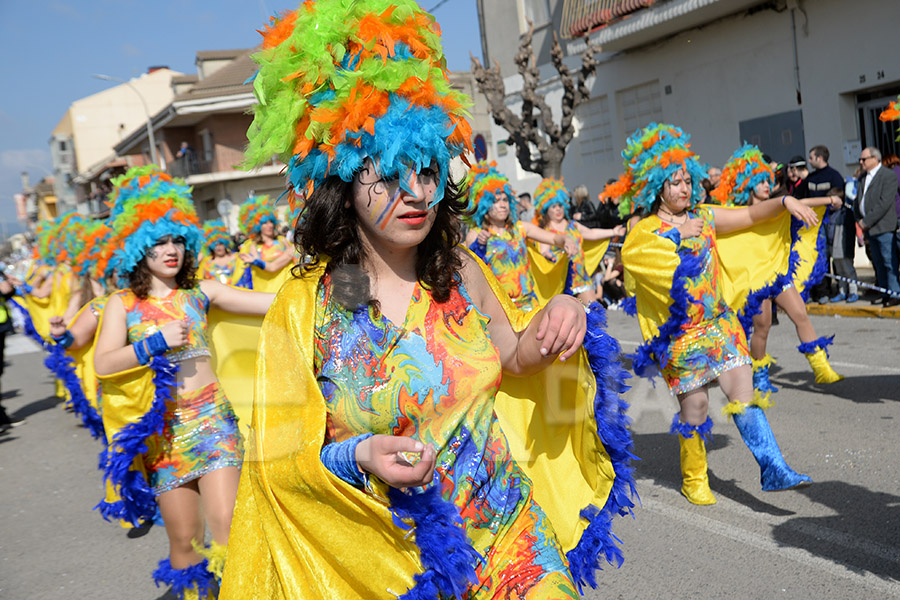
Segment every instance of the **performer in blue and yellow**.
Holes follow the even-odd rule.
[[[109,444],[104,465],[107,497],[98,507],[103,516],[135,527],[161,513],[169,540],[169,558],[163,559],[153,576],[158,583],[168,584],[178,598],[206,598],[212,592],[214,578],[221,572],[243,455],[243,443],[235,413],[214,372],[208,333],[207,313],[212,305],[236,313],[263,315],[274,296],[230,287],[213,280],[195,280],[194,273],[203,238],[187,186],[152,166],[136,168],[113,180],[110,247],[116,248],[106,268],[125,281],[128,286],[110,295],[103,310],[94,356],[95,369],[103,384],[102,418]],[[204,517],[214,540],[210,548],[203,550]]]
[[[624,226],[618,226],[612,229],[589,228],[576,221],[570,219],[571,196],[561,180],[549,178],[541,181],[534,193],[535,217],[535,224],[552,232],[563,234],[574,239],[578,246],[578,251],[568,257],[569,266],[565,286],[566,292],[576,296],[585,304],[589,304],[597,299],[593,275],[608,246],[608,242],[611,238],[624,235],[625,231]],[[558,262],[566,256],[564,251],[558,247],[551,247],[543,244],[539,247],[543,256],[552,262]],[[591,244],[591,242],[605,242],[601,244]]]
[[[294,253],[291,246],[284,237],[277,234],[278,218],[273,205],[267,196],[255,196],[246,200],[241,206],[239,212],[239,221],[242,232],[249,237],[239,248],[239,257],[247,266],[238,285],[259,291],[274,293],[290,276],[290,269],[293,263]]]
[[[777,392],[769,379],[769,368],[775,361],[767,352],[767,340],[772,322],[772,301],[783,310],[795,325],[800,344],[797,349],[805,355],[815,375],[815,383],[833,383],[844,379],[830,367],[826,348],[835,337],[818,337],[807,313],[802,292],[817,284],[827,269],[827,254],[823,251],[826,239],[823,221],[826,215],[825,206],[840,200],[833,196],[800,200],[803,204],[817,209],[818,223],[807,227],[801,221],[784,216],[775,229],[770,222],[764,231],[750,236],[740,232],[720,241],[720,255],[727,269],[746,267],[748,253],[756,253],[767,248],[769,257],[789,255],[785,270],[773,272],[762,286],[739,296],[731,306],[739,315],[750,343],[754,388],[764,392]],[[737,150],[723,167],[720,183],[712,192],[712,199],[723,206],[752,206],[769,199],[775,175],[757,147],[746,144]],[[771,262],[763,260],[759,264],[770,269]],[[770,248],[773,244],[786,249]],[[752,333],[748,326],[752,319]],[[775,235],[765,235],[770,230]]]
[[[233,242],[224,223],[219,220],[204,222],[203,229],[205,240],[205,251],[198,268],[198,278],[203,279],[214,279],[222,283],[230,285],[237,285],[243,273],[243,262],[239,261],[238,256],[233,250]]]
[[[287,163],[291,192],[306,191],[295,243],[309,262],[279,290],[261,331],[250,450],[241,480],[221,598],[574,598],[583,584],[593,585],[598,558],[620,559],[609,525],[614,516],[631,508],[630,439],[620,398],[622,372],[616,360],[617,344],[598,325],[603,309],[588,314],[575,299],[561,294],[530,314],[517,310],[488,268],[458,245],[466,200],[449,175],[450,159],[468,150],[471,131],[463,115],[467,99],[449,85],[437,24],[411,0],[318,0],[280,17],[265,32],[254,88],[259,96],[247,156],[252,165],[278,156]],[[591,361],[579,346],[586,333]]]
[[[550,298],[544,298],[542,302],[537,289],[528,250],[527,239],[563,248],[570,256],[580,251],[574,239],[562,234],[547,231],[531,223],[519,221],[516,206],[516,197],[507,178],[496,169],[496,164],[482,161],[471,167],[466,181],[469,209],[472,213],[471,221],[474,225],[469,231],[465,241],[467,246],[487,264],[515,305],[525,311],[533,310]],[[561,288],[565,274],[556,274]]]
[[[716,380],[729,400],[724,412],[732,415],[743,439],[760,465],[763,491],[787,489],[811,480],[786,465],[763,410],[770,405],[767,397],[753,392],[749,350],[740,322],[726,302],[723,278],[717,250],[717,235],[749,227],[776,216],[785,209],[806,222],[816,222],[814,212],[793,198],[765,201],[754,206],[731,210],[700,204],[703,188],[693,184],[705,176],[695,154],[690,150],[689,137],[678,127],[655,123],[629,137],[623,155],[625,172],[616,186],[627,190],[619,202],[620,214],[627,215],[637,208],[645,217],[628,233],[622,252],[627,290],[636,297],[637,313],[644,341],[633,358],[634,373],[647,376],[651,367],[658,366],[671,392],[676,396],[682,409],[674,416],[670,432],[678,435],[681,448],[682,494],[694,504],[712,504],[716,501],[709,487],[705,443],[714,425],[708,415],[708,385]]]

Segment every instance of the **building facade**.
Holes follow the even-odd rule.
[[[806,156],[810,147],[823,143],[831,150],[831,164],[846,176],[854,173],[861,147],[874,144],[885,153],[898,153],[895,123],[881,123],[876,117],[900,91],[900,62],[894,59],[896,25],[900,20],[900,3],[871,0],[779,0],[766,2],[737,0],[478,0],[485,62],[499,61],[506,85],[509,107],[517,112],[520,102],[515,92],[522,87],[513,58],[530,19],[534,24],[534,50],[544,83],[542,88],[558,122],[562,90],[549,56],[554,31],[558,34],[569,68],[578,69],[585,32],[601,49],[596,75],[589,81],[591,99],[576,110],[577,135],[568,148],[562,172],[570,188],[583,183],[596,195],[607,180],[621,173],[621,152],[627,137],[652,121],[676,124],[692,135],[693,149],[710,165],[720,166],[745,141],[756,144],[778,161],[786,161],[795,154]],[[509,135],[494,124],[492,136],[500,167],[521,191],[532,191],[540,177],[523,171],[499,142]]]

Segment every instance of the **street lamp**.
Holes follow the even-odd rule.
[[[150,146],[151,160],[154,164],[159,165],[159,162],[154,134],[150,114],[145,100],[143,96],[131,82],[118,78],[101,74],[93,74],[92,77],[102,80],[115,82],[127,85],[130,88],[137,94],[144,108],[146,119],[146,127]]]

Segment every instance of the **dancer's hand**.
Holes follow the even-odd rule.
[[[480,245],[485,245],[492,235],[491,231],[487,229],[482,229],[477,236],[477,243]]]
[[[568,256],[573,256],[578,253],[579,247],[578,242],[570,236],[566,236],[565,240],[563,245],[564,249]]]
[[[698,218],[693,219],[689,218],[686,222],[678,226],[677,229],[680,233],[681,239],[687,239],[701,235],[703,223],[702,219]]]
[[[61,316],[53,316],[49,318],[49,331],[51,336],[60,337],[64,335],[67,328],[66,327],[64,318]]]
[[[167,323],[159,328],[169,348],[176,348],[188,344],[188,323],[184,319]]]
[[[613,227],[612,231],[614,232],[614,237],[621,237],[625,236],[627,231],[625,225],[618,225],[614,227]]]
[[[356,458],[358,466],[364,471],[376,476],[392,487],[402,488],[423,486],[432,482],[436,458],[435,448],[409,437],[386,435],[375,435],[360,442],[356,448]],[[420,455],[417,460],[411,455]]]
[[[543,309],[537,333],[535,338],[542,342],[540,351],[543,356],[550,356],[559,354],[559,360],[563,361],[572,356],[582,343],[586,330],[586,314],[583,306],[575,297],[564,295],[558,295],[553,297]]]
[[[805,223],[807,227],[812,227],[818,224],[818,217],[813,209],[805,205],[799,200],[791,196],[787,196],[782,200],[787,211],[793,216]]]

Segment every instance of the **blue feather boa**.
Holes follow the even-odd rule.
[[[671,342],[682,334],[681,328],[689,321],[688,311],[689,305],[694,302],[687,290],[687,281],[699,275],[703,271],[704,261],[702,255],[695,255],[686,249],[679,250],[680,261],[673,274],[673,280],[669,295],[673,300],[670,310],[669,318],[659,328],[657,335],[642,344],[634,354],[628,355],[632,362],[632,367],[636,375],[643,377],[651,377],[653,372],[649,369],[654,366],[664,367],[667,362],[668,349]]]
[[[468,541],[462,521],[455,505],[441,497],[439,487],[434,485],[422,492],[406,493],[394,488],[389,488],[388,495],[395,520],[398,524],[405,520],[411,520],[415,525],[415,540],[420,552],[420,560],[426,571],[414,576],[415,586],[400,598],[404,600],[424,600],[442,597],[463,599],[470,585],[477,583],[475,565],[481,563],[481,557]]]
[[[24,331],[25,335],[33,340],[41,346],[45,350],[49,351],[49,343],[41,337],[36,330],[31,316],[28,310],[14,299],[9,297],[9,301],[15,309],[19,311],[22,317]]]
[[[791,226],[791,250],[789,254],[788,268],[785,273],[778,273],[772,282],[760,288],[749,293],[744,305],[737,313],[738,319],[749,342],[753,329],[753,317],[761,313],[763,301],[776,297],[792,282],[797,269],[800,263],[800,257],[794,246],[799,239],[799,232],[802,222],[792,217]]]
[[[154,398],[151,408],[136,422],[126,425],[109,441],[104,468],[104,480],[112,484],[119,494],[120,500],[111,503],[103,500],[95,507],[106,520],[122,520],[136,527],[153,520],[158,512],[156,499],[143,473],[131,468],[136,457],[148,451],[146,441],[149,436],[163,434],[166,400],[172,400],[176,382],[175,375],[179,368],[163,356],[153,357],[150,367],[153,371]]]
[[[629,427],[631,421],[627,414],[628,405],[621,395],[630,388],[626,383],[629,374],[623,369],[619,360],[621,350],[617,341],[606,332],[606,312],[599,303],[593,303],[587,315],[587,330],[584,341],[590,367],[596,381],[596,392],[594,400],[594,415],[597,425],[597,434],[612,462],[615,478],[605,505],[601,508],[589,504],[579,515],[589,522],[576,547],[567,553],[570,571],[580,593],[585,585],[596,588],[596,570],[601,569],[601,556],[608,564],[620,566],[625,558],[618,546],[621,542],[611,531],[613,516],[631,514],[637,495],[631,461],[636,458],[633,452],[633,441]]]
[[[830,336],[823,336],[811,342],[805,343],[801,343],[797,348],[802,354],[811,354],[816,352],[819,350],[825,350],[826,356],[831,357],[828,353],[827,347],[833,343],[834,335]]]
[[[235,286],[251,290],[253,289],[252,270],[252,266],[248,264],[245,269],[240,279]]]
[[[817,256],[816,261],[811,272],[803,284],[803,290],[800,295],[804,302],[808,302],[811,288],[819,284],[828,270],[827,233],[827,228],[830,218],[829,211],[826,210],[817,234],[816,247]]]
[[[64,348],[58,344],[53,344],[44,362],[45,366],[61,380],[69,393],[75,414],[81,418],[84,425],[95,439],[105,439],[103,423],[101,417],[91,405],[84,392],[82,383],[75,371],[73,359],[66,355]]]
[[[637,317],[637,304],[635,296],[626,296],[622,301],[622,308],[626,315],[633,317]]]

